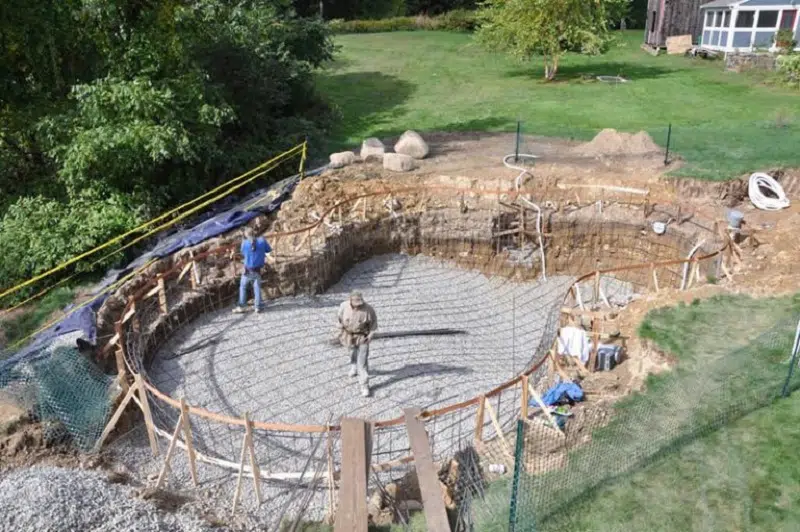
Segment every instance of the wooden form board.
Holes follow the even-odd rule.
[[[450,527],[436,469],[433,462],[428,436],[423,422],[417,418],[421,412],[419,408],[404,409],[406,426],[413,455],[418,479],[427,526],[428,532],[450,532]]]
[[[339,503],[334,526],[334,532],[367,532],[368,528],[367,492],[368,469],[371,452],[370,429],[368,424],[365,420],[354,418],[343,418],[341,425],[341,437],[342,457],[340,479]]]

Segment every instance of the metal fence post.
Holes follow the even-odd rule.
[[[520,136],[521,126],[521,122],[517,121],[516,137],[515,146],[515,155],[514,162],[517,163],[519,158]]]
[[[798,351],[800,351],[800,321],[798,321],[796,332],[791,354],[789,367],[786,379],[781,394],[783,398],[787,397],[790,393],[789,387],[797,361]]]
[[[514,459],[514,471],[512,481],[512,486],[509,516],[509,532],[516,532],[517,515],[520,477],[524,459],[523,455],[524,445],[524,421],[520,418],[517,423],[516,437]]]

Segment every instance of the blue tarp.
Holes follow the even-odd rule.
[[[194,225],[165,232],[157,241],[150,250],[135,259],[123,269],[110,270],[100,282],[93,287],[92,294],[99,294],[116,281],[145,264],[152,258],[160,259],[173,254],[182,249],[193,246],[242,226],[258,216],[271,213],[279,209],[282,203],[291,196],[299,180],[300,175],[294,175],[270,186],[253,192],[243,199],[222,201],[199,218],[206,218],[199,222],[194,217]],[[84,332],[82,338],[94,344],[96,340],[96,313],[109,295],[103,294],[90,304],[69,315],[63,320],[35,336],[33,340],[7,360],[0,363],[0,373],[18,361],[29,359],[59,336],[78,331]],[[307,176],[317,175],[328,167],[323,166],[305,174]]]
[[[584,393],[578,384],[571,382],[561,382],[551,387],[542,398],[543,403],[547,406],[557,405],[564,400],[569,400],[575,402],[583,401]]]

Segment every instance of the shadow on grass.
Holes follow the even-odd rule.
[[[339,123],[333,130],[333,145],[340,146],[345,139],[369,130],[371,124],[384,121],[392,121],[405,113],[403,105],[416,89],[415,85],[399,78],[379,72],[363,72],[337,73],[333,72],[321,76],[317,79],[320,90],[336,108],[340,114]]]
[[[561,82],[585,79],[596,81],[596,76],[620,76],[634,82],[638,80],[658,78],[673,73],[673,69],[627,62],[598,62],[600,63],[564,64],[559,66],[556,77],[555,82]],[[542,65],[534,63],[527,68],[515,69],[506,72],[502,77],[509,78],[528,78],[538,80],[544,83]]]

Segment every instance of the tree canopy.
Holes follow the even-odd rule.
[[[560,59],[568,50],[589,54],[601,53],[610,43],[609,21],[613,18],[617,20],[623,17],[629,0],[485,0],[479,12],[480,27],[477,33],[478,40],[488,48],[506,51],[521,59],[528,60],[536,56],[542,57],[544,64],[544,76],[547,81],[555,78]]]
[[[4,0],[0,5],[0,217],[0,285],[9,286],[101,242],[161,210],[226,179],[305,139],[320,140],[333,115],[315,91],[311,71],[332,56],[333,46],[324,22],[295,17],[291,0],[43,0]]]

